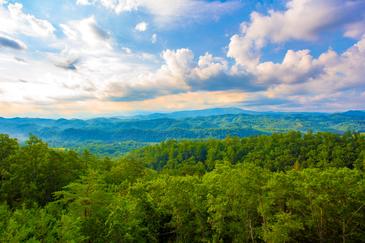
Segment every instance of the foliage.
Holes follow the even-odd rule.
[[[53,149],[37,137],[31,136],[24,145],[19,145],[17,141],[5,135],[0,135],[0,242],[263,242],[363,242],[365,238],[365,183],[364,172],[365,138],[357,133],[346,133],[342,135],[327,133],[290,133],[246,138],[229,137],[223,140],[189,141],[169,141],[141,149],[117,159],[98,157],[87,151],[80,153],[67,150]]]

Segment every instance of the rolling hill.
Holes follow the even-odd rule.
[[[38,136],[48,142],[51,146],[81,149],[90,148],[94,152],[105,154],[120,154],[147,144],[173,139],[190,139],[223,138],[227,136],[236,136],[243,137],[263,134],[278,133],[293,130],[304,132],[310,130],[315,132],[322,131],[340,133],[350,130],[360,132],[365,132],[365,111],[349,111],[341,113],[294,113],[272,112],[256,112],[243,110],[236,108],[217,108],[215,109],[166,113],[157,113],[146,115],[140,115],[127,118],[98,118],[85,120],[77,119],[50,119],[28,118],[0,118],[0,133],[5,133],[24,141],[31,134]]]

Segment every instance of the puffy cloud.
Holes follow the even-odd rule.
[[[255,71],[254,71],[257,76],[258,82],[263,83],[268,83],[272,84],[277,83],[296,83],[305,81],[309,78],[313,78],[320,73],[321,66],[319,62],[314,60],[310,54],[310,50],[302,50],[298,51],[288,50],[282,62],[282,63],[265,62],[258,64]]]
[[[190,90],[190,88],[186,82],[186,80],[190,73],[193,63],[193,53],[188,49],[180,49],[175,51],[171,50],[166,50],[161,55],[165,63],[156,71],[152,70],[146,72],[142,72],[139,74],[132,77],[127,81],[123,79],[111,83],[107,91],[114,101],[115,100],[123,101],[142,100],[147,99],[162,95],[185,92]]]
[[[288,2],[286,11],[270,11],[267,16],[256,13],[251,14],[251,23],[245,23],[241,25],[241,34],[232,36],[229,46],[227,56],[234,58],[236,62],[231,68],[232,72],[242,76],[245,72],[250,74],[255,83],[263,85],[263,91],[257,90],[255,98],[241,103],[246,106],[257,106],[271,110],[317,110],[325,111],[349,109],[362,109],[365,102],[365,89],[364,85],[365,67],[365,43],[363,13],[365,2],[361,1],[305,1],[293,0]],[[282,62],[276,63],[268,61],[260,62],[261,49],[269,43],[279,43],[291,40],[315,40],[320,37],[321,32],[332,28],[341,29],[346,37],[359,38],[358,42],[343,53],[338,53],[330,49],[316,58],[311,55],[309,50],[288,50]]]
[[[306,110],[335,110],[351,108],[363,109],[361,102],[365,103],[364,91],[365,61],[365,38],[363,34],[362,21],[357,21],[361,16],[349,16],[349,9],[359,11],[365,3],[358,1],[343,2],[344,13],[334,21],[330,19],[314,23],[309,27],[298,28],[298,32],[293,30],[293,34],[285,32],[285,21],[278,25],[278,12],[271,11],[269,16],[253,15],[251,24],[242,24],[242,35],[234,35],[231,40],[227,56],[234,57],[236,62],[231,68],[231,72],[242,77],[246,72],[256,85],[261,85],[262,89],[255,90],[256,95],[252,101],[246,101],[243,105],[255,105],[265,107],[269,109]],[[317,31],[333,27],[343,27],[344,35],[360,39],[357,43],[342,53],[338,53],[330,49],[326,52],[321,54],[318,58],[314,58],[307,49],[297,51],[289,49],[282,61],[277,63],[269,61],[260,62],[261,49],[269,42],[274,43],[283,42],[292,39],[305,39],[309,40],[320,36]],[[319,4],[330,4],[330,1],[302,1],[308,3],[307,7]],[[271,33],[268,23],[273,21],[278,29],[278,33]],[[291,8],[298,8],[298,1],[290,1],[287,6]],[[289,14],[290,9],[284,12],[279,12],[282,18]],[[330,11],[338,10],[338,5],[330,7]],[[301,20],[305,25],[311,22]],[[352,101],[348,95],[356,97]],[[321,15],[314,13],[313,17]],[[353,9],[354,5],[360,9]],[[289,24],[296,21],[289,20]],[[321,11],[322,7],[316,10]]]
[[[236,63],[236,64],[245,66],[246,69],[251,69],[255,67],[259,63],[260,59],[260,51],[263,46],[263,43],[257,43],[253,40],[245,37],[246,36],[240,36],[236,34],[236,35],[232,36],[229,45],[228,49],[227,56],[235,59]]]
[[[135,27],[135,31],[136,30],[140,32],[144,32],[146,31],[148,27],[148,23],[144,22],[142,22],[138,23]]]
[[[199,57],[198,63],[194,67],[191,71],[188,81],[189,85],[195,90],[208,90],[212,91],[223,90],[232,90],[251,91],[261,89],[253,83],[252,77],[246,73],[241,74],[237,75],[231,72],[228,62],[223,58],[219,57],[215,57],[207,52],[205,55]]]
[[[176,51],[168,50],[167,50],[162,53],[162,56],[165,61],[166,65],[162,66],[161,70],[165,70],[178,77],[181,78],[188,75],[193,65],[194,54],[191,50],[183,48]]]
[[[319,92],[324,93],[328,93],[338,91],[350,90],[355,89],[360,91],[365,89],[364,85],[365,67],[365,36],[351,47],[347,50],[341,54],[330,53],[326,53],[320,56],[319,59],[320,62],[324,63],[324,72],[321,76],[308,83]]]
[[[49,37],[53,37],[55,29],[52,24],[45,20],[39,19],[32,15],[24,13],[22,4],[18,3],[13,3],[15,4],[11,4],[0,6],[0,20],[1,24],[0,27],[0,31],[9,35],[21,34],[34,37],[40,37],[44,38]]]
[[[63,100],[81,101],[86,99],[104,101],[109,100],[120,101],[140,101],[173,94],[209,90],[220,90],[220,78],[229,79],[228,63],[224,59],[215,57],[207,53],[196,62],[192,51],[188,49],[166,50],[162,52],[160,60],[151,54],[135,52],[128,48],[119,49],[110,35],[99,26],[94,16],[74,21],[70,21],[60,25],[63,35],[51,42],[50,46],[61,51],[41,54],[37,58],[33,58],[31,54],[23,54],[20,58],[27,62],[21,62],[14,59],[12,55],[7,54],[0,58],[0,64],[3,68],[2,77],[2,88],[5,94],[0,98],[1,102],[40,103],[54,104]],[[158,40],[155,33],[152,37],[152,41]],[[7,46],[11,43],[3,41]]]
[[[193,92],[197,90],[212,90],[229,89],[233,87],[224,88],[221,81],[234,80],[229,76],[228,63],[224,59],[215,57],[207,53],[199,59],[196,64],[192,51],[188,49],[166,50],[161,54],[162,65],[156,69],[155,64],[150,64],[154,57],[144,53],[135,53],[131,50],[123,51],[116,48],[110,35],[97,24],[94,16],[76,21],[70,21],[60,26],[64,34],[62,38],[53,43],[54,47],[61,49],[60,53],[51,53],[46,55],[47,60],[35,60],[26,54],[22,57],[26,62],[18,62],[11,56],[4,56],[1,63],[4,69],[2,73],[3,83],[2,88],[5,93],[1,98],[3,102],[18,102],[47,103],[54,104],[63,100],[81,101],[86,99],[127,101],[151,99],[161,96],[189,92]],[[235,78],[234,88],[239,87],[240,78]]]
[[[284,97],[289,102],[295,102],[297,106],[306,109],[342,109],[338,106],[342,106],[344,110],[352,105],[354,110],[357,107],[363,109],[360,101],[365,102],[365,98],[363,94],[365,90],[364,84],[365,68],[365,37],[340,55],[332,50],[325,52],[316,59],[310,56],[306,57],[306,64],[299,64],[299,66],[307,67],[296,71],[299,76],[291,80],[285,80],[286,76],[282,71],[286,69],[285,61],[280,64],[269,64],[275,68],[271,69],[267,69],[265,75],[274,76],[274,77],[282,75],[284,81],[269,84],[266,94],[268,98],[280,98]],[[356,98],[356,102],[351,102],[351,97]],[[292,75],[289,71],[287,76],[291,77]],[[263,72],[262,69],[258,69],[258,72]]]
[[[161,26],[171,27],[171,24],[178,22],[179,23],[184,23],[194,21],[198,21],[207,18],[216,19],[222,15],[237,9],[243,5],[237,0],[223,2],[219,1],[189,0],[77,0],[76,4],[82,5],[99,4],[108,9],[113,11],[118,14],[125,12],[135,11],[139,10],[146,11],[152,15],[157,23]]]
[[[261,50],[267,43],[281,43],[290,40],[315,40],[323,31],[348,27],[347,36],[354,36],[358,35],[357,31],[359,27],[351,25],[361,20],[363,13],[363,9],[365,9],[365,2],[361,0],[346,1],[340,0],[291,0],[287,2],[285,11],[280,11],[270,10],[267,15],[263,15],[257,12],[252,12],[250,22],[241,24],[241,34],[237,34],[232,36],[227,56],[235,59],[238,64],[247,66],[248,70],[259,63]]]
[[[228,63],[225,59],[221,58],[213,57],[213,55],[206,53],[205,55],[200,57],[198,62],[198,66],[193,70],[194,75],[200,79],[202,80],[206,80],[213,76],[217,76],[219,74],[228,70]]]
[[[116,82],[111,83],[107,92],[111,96],[113,101],[131,101],[149,99],[156,97],[172,94],[177,94],[189,92],[218,91],[234,90],[249,91],[258,90],[262,88],[252,83],[253,79],[249,76],[240,76],[231,74],[229,68],[228,62],[222,58],[216,57],[208,53],[198,58],[196,62],[192,51],[188,49],[179,49],[177,50],[165,50],[161,55],[163,62],[159,69],[141,73],[127,82],[122,79]]]

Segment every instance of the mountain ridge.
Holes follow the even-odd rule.
[[[154,112],[145,114],[145,113],[131,115],[121,116],[104,116],[88,118],[66,118],[62,117],[58,118],[49,118],[27,117],[0,117],[0,119],[26,120],[43,121],[54,121],[56,120],[60,122],[65,121],[78,121],[101,120],[110,120],[114,119],[119,120],[150,120],[163,118],[178,119],[197,117],[215,116],[231,114],[261,115],[269,115],[278,114],[282,115],[297,114],[317,114],[328,115],[343,114],[352,115],[365,116],[365,110],[347,110],[335,112],[325,112],[303,111],[258,111],[243,109],[236,107],[218,107],[214,108],[191,110],[186,110],[167,112]]]
[[[246,110],[219,108],[206,110],[178,112],[169,114],[138,117],[132,117],[128,119],[119,119],[115,117],[108,118],[104,117],[89,119],[67,119],[19,118],[0,118],[0,133],[5,133],[17,138],[22,142],[31,134],[38,136],[54,147],[77,148],[103,147],[107,151],[116,152],[121,151],[126,152],[132,149],[151,143],[159,142],[171,139],[193,139],[224,138],[228,136],[235,136],[242,137],[253,136],[262,134],[281,133],[293,130],[303,132],[311,131],[316,132],[324,132],[343,133],[347,131],[365,132],[365,111],[349,111],[338,113],[292,112],[256,112],[247,115]],[[122,147],[126,144],[128,148]]]

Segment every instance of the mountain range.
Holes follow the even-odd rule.
[[[315,132],[322,131],[341,133],[349,131],[365,132],[365,111],[350,111],[335,113],[298,112],[260,112],[244,110],[237,108],[215,108],[203,110],[181,111],[169,113],[160,113],[144,114],[127,117],[94,118],[85,120],[79,119],[52,119],[30,118],[0,118],[0,133],[5,133],[17,138],[22,142],[31,134],[35,135],[46,141],[52,146],[79,149],[90,149],[94,152],[98,152],[106,155],[123,153],[138,147],[170,139],[192,139],[223,138],[227,136],[237,136],[241,137],[282,132],[293,130],[304,132],[311,130]]]

